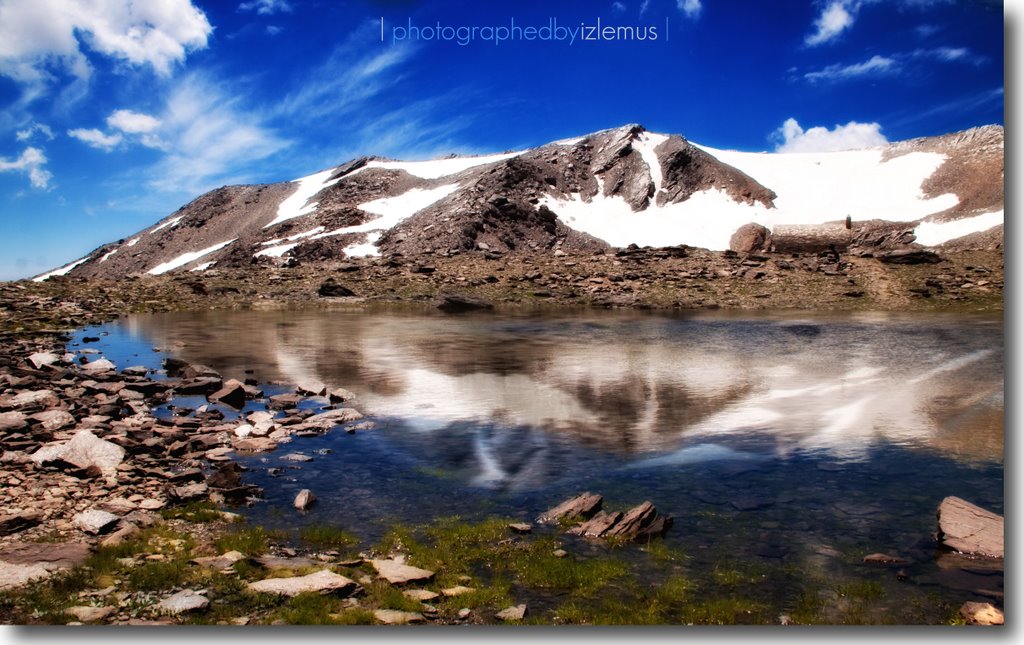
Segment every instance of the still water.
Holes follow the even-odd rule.
[[[254,522],[282,527],[325,522],[354,532],[370,544],[397,522],[424,522],[454,514],[470,520],[496,515],[529,519],[565,498],[586,490],[603,493],[606,508],[623,509],[648,499],[676,521],[665,542],[687,553],[687,573],[709,576],[726,566],[750,573],[748,590],[784,614],[808,586],[835,587],[836,581],[871,582],[870,619],[920,623],[943,620],[943,602],[956,607],[965,600],[992,600],[976,592],[1002,592],[1002,571],[965,570],[936,559],[931,540],[938,503],[952,494],[1003,513],[1003,326],[1001,318],[881,315],[706,314],[678,316],[632,312],[508,313],[449,316],[424,311],[342,310],[214,312],[133,317],[107,326],[100,349],[120,366],[156,362],[167,354],[210,366],[229,378],[256,377],[270,393],[289,391],[288,384],[314,379],[355,392],[355,405],[376,426],[370,430],[296,439],[271,454],[241,458],[249,481],[265,487],[265,499],[244,511]],[[862,564],[863,555],[880,552],[905,556],[907,580],[897,581],[894,569]],[[314,490],[320,502],[300,516],[290,502],[302,487]],[[314,458],[298,464],[280,459],[295,451]]]

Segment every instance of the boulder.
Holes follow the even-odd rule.
[[[209,604],[208,598],[194,590],[186,589],[160,601],[157,605],[157,610],[163,613],[174,614],[179,614],[206,608]]]
[[[481,299],[459,294],[440,294],[437,301],[437,308],[446,313],[460,313],[472,311],[488,310],[493,309],[493,305]]]
[[[587,537],[602,537],[615,525],[622,519],[624,513],[618,512],[608,513],[602,510],[586,522],[569,530],[569,534],[580,535]]]
[[[52,365],[60,361],[61,357],[54,353],[50,352],[37,352],[30,355],[27,360],[36,369],[41,369],[46,366]]]
[[[96,509],[89,509],[74,516],[72,520],[73,525],[86,533],[93,535],[97,535],[108,532],[121,520],[118,516],[109,512]]]
[[[28,421],[26,416],[23,412],[17,411],[6,412],[0,413],[0,432],[15,431],[23,429],[28,426]]]
[[[197,557],[190,561],[202,567],[218,570],[222,570],[227,568],[239,561],[245,559],[245,555],[237,551],[230,551],[219,556]]]
[[[116,365],[112,362],[105,358],[101,358],[90,362],[82,366],[82,369],[88,373],[93,374],[116,370]]]
[[[729,249],[741,254],[746,254],[768,250],[771,245],[771,231],[762,225],[755,223],[748,223],[738,228],[730,238]]]
[[[960,608],[959,612],[968,625],[982,625],[987,626],[1004,624],[1004,613],[989,603],[973,602],[965,602]]]
[[[303,489],[298,493],[293,502],[294,507],[299,510],[305,510],[311,506],[317,499],[311,490],[307,489]]]
[[[11,542],[0,547],[0,561],[12,564],[39,566],[51,571],[71,568],[84,563],[91,553],[90,545],[83,543],[47,543],[25,542]]]
[[[208,400],[225,404],[233,408],[238,409],[244,407],[247,396],[245,390],[240,383],[236,382],[233,384],[226,384],[220,389],[207,396]]]
[[[601,495],[586,492],[569,499],[550,509],[538,517],[538,523],[557,523],[563,519],[575,519],[579,518],[588,519],[601,510],[603,499]]]
[[[249,583],[247,588],[251,591],[292,597],[304,592],[314,592],[322,594],[334,593],[344,596],[351,595],[360,589],[360,585],[347,578],[325,569],[305,576],[286,578],[275,578]]]
[[[392,584],[404,584],[412,582],[418,582],[431,580],[434,576],[435,572],[406,565],[395,560],[383,559],[368,560],[380,576]]]
[[[50,408],[59,404],[60,400],[52,390],[29,390],[17,393],[17,394],[0,397],[0,409]]]
[[[353,408],[342,408],[337,410],[331,410],[311,416],[295,426],[295,430],[316,430],[322,432],[326,432],[339,425],[364,418],[362,414]]]
[[[1004,558],[1004,517],[991,512],[955,496],[945,497],[937,511],[940,543],[959,552],[997,558]]]
[[[356,398],[355,394],[343,388],[337,388],[330,391],[328,395],[331,402],[342,402],[351,400]]]
[[[0,560],[0,591],[16,588],[24,585],[35,580],[44,579],[50,576],[52,571],[40,564],[23,564],[11,563]]]
[[[169,491],[171,497],[181,502],[187,502],[196,500],[205,499],[209,494],[209,486],[205,483],[194,483],[183,486],[172,487]]]
[[[75,418],[67,411],[60,409],[49,409],[32,415],[29,420],[37,424],[44,430],[48,432],[53,432],[71,426],[75,424]]]
[[[509,607],[497,613],[496,618],[503,621],[517,621],[522,620],[525,618],[527,611],[527,604],[521,604],[515,606]]]
[[[421,622],[425,620],[423,614],[416,612],[410,612],[388,609],[378,609],[374,611],[374,616],[379,622],[389,625],[397,625]]]
[[[297,393],[307,396],[319,396],[325,394],[328,388],[324,383],[316,380],[309,380],[298,383],[296,387]]]
[[[332,279],[328,277],[318,288],[317,292],[320,297],[350,297],[355,296],[355,293],[342,285],[338,284]]]
[[[429,602],[440,597],[440,594],[426,589],[412,589],[403,591],[403,595],[411,599],[423,602]]]
[[[79,621],[83,623],[92,623],[101,621],[116,613],[118,609],[108,606],[100,607],[86,606],[75,606],[65,609],[64,613],[73,616]]]
[[[41,516],[36,511],[23,511],[17,513],[0,515],[0,536],[8,535],[19,532],[38,525],[41,521]]]
[[[636,537],[644,527],[651,523],[657,515],[656,509],[648,500],[631,509],[624,514],[619,521],[609,528],[605,533],[605,537],[622,537],[627,539],[631,539]]]
[[[235,450],[241,452],[252,452],[256,453],[273,451],[278,446],[277,441],[268,437],[253,437],[235,441],[232,445]]]
[[[65,462],[81,469],[96,468],[103,474],[107,476],[114,476],[125,455],[125,450],[116,444],[99,438],[88,430],[80,430],[68,443],[53,443],[45,445],[31,455],[33,461],[41,465],[48,462],[59,461]]]
[[[907,265],[928,263],[929,264],[935,264],[942,261],[941,257],[934,252],[916,249],[898,249],[876,254],[876,258],[882,263]]]

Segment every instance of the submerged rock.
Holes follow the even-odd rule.
[[[438,298],[437,308],[442,311],[448,313],[460,313],[472,311],[487,310],[493,309],[493,305],[481,299],[464,295],[456,294],[441,294]]]

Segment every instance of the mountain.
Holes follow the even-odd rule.
[[[880,247],[1002,248],[1003,194],[1003,127],[987,126],[953,134],[900,142],[871,149],[822,153],[749,153],[715,149],[691,143],[681,136],[650,133],[639,125],[629,125],[518,152],[407,162],[367,156],[290,182],[222,187],[201,196],[153,226],[123,240],[103,245],[82,259],[35,278],[39,281],[55,275],[101,278],[293,262],[335,261],[354,256],[480,251],[489,254],[591,251],[611,247],[688,245],[713,250],[814,251],[834,247],[864,253]]]

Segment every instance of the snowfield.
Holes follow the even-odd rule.
[[[973,233],[986,231],[1004,223],[1004,211],[1000,210],[979,215],[946,222],[923,222],[917,225],[915,232],[917,242],[925,246],[935,246]]]
[[[280,204],[275,219],[263,227],[269,228],[287,220],[314,213],[319,202],[307,203],[310,199],[322,190],[336,183],[341,178],[329,181],[329,177],[337,170],[333,168],[295,180],[291,183],[298,183],[297,190]]]
[[[647,209],[635,213],[621,197],[599,194],[587,202],[577,193],[567,200],[546,196],[539,202],[558,214],[566,225],[621,247],[634,243],[643,246],[690,245],[717,251],[728,249],[731,235],[742,225],[753,222],[772,229],[779,225],[810,225],[846,219],[915,220],[955,206],[959,200],[953,193],[930,199],[924,197],[919,187],[946,159],[944,154],[915,152],[883,162],[881,149],[820,153],[750,153],[719,150],[693,144],[723,162],[733,166],[777,193],[774,209],[736,202],[726,193],[715,188],[696,193],[684,202],[656,206],[654,198]],[[663,172],[654,150],[666,136],[644,132],[633,145],[648,165],[657,191],[662,188]]]
[[[167,262],[158,265],[147,271],[148,274],[155,275],[160,275],[174,269],[185,265],[195,260],[221,249],[235,241],[235,238],[224,242],[220,243],[202,250],[185,253]]]
[[[521,155],[523,151],[518,152],[506,153],[477,157],[469,157],[451,158],[409,162],[403,161],[371,161],[361,168],[346,175],[345,177],[351,177],[364,170],[372,168],[379,168],[393,170],[402,170],[414,176],[424,179],[435,179],[459,173],[474,167],[500,161]]]

